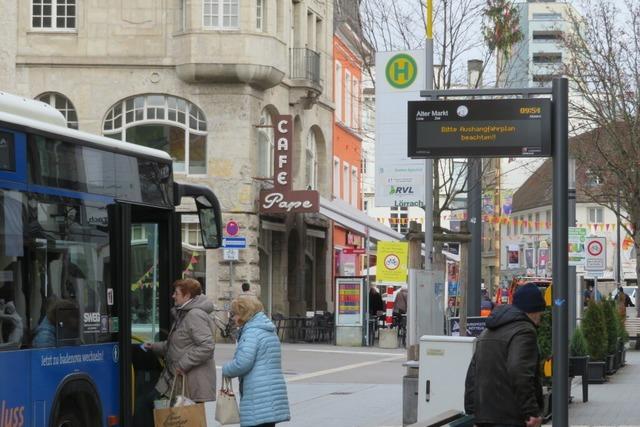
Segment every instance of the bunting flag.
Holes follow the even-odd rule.
[[[193,272],[195,268],[195,265],[199,263],[199,259],[197,258],[202,254],[196,251],[192,251],[191,257],[189,263],[183,271],[182,274],[182,278],[194,277],[193,276]]]
[[[131,286],[131,291],[135,291],[142,288],[153,287],[152,275],[154,268],[157,266],[154,264],[135,282]]]

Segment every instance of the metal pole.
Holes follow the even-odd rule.
[[[620,192],[619,189],[617,193],[616,208],[617,223],[616,226],[616,243],[616,281],[618,286],[622,286],[621,267],[621,236],[620,213]]]
[[[424,239],[425,257],[424,268],[428,275],[432,268],[433,229],[433,159],[425,159],[425,201],[424,205],[425,211],[425,222]],[[425,90],[433,90],[433,82],[434,78],[433,65],[433,7],[432,0],[427,0],[426,32],[425,49]]]
[[[480,312],[481,294],[481,259],[482,255],[481,250],[482,229],[481,206],[481,193],[482,189],[481,180],[481,159],[474,158],[468,160],[468,227],[471,235],[471,239],[467,253],[468,255],[467,265],[468,269],[466,288],[466,294],[468,298],[466,302],[466,312],[468,316],[479,316]]]
[[[564,78],[554,78],[552,85],[552,106],[553,179],[553,210],[554,214],[553,227],[553,292],[552,318],[553,382],[552,399],[553,417],[552,426],[568,426],[568,401],[569,397],[568,380],[568,312],[567,308],[568,290],[568,227],[568,80]]]
[[[370,307],[369,303],[370,283],[370,272],[369,251],[368,253],[369,245],[369,228],[365,226],[365,259],[366,267],[365,284],[365,304],[366,308],[365,313],[365,347],[370,345],[369,329],[370,329],[369,321],[370,321],[369,315]]]

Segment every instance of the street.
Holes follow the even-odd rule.
[[[288,384],[288,390],[292,419],[286,426],[313,427],[327,426],[338,427],[394,427],[402,425],[402,380],[405,370],[402,366],[405,356],[405,349],[353,348],[338,347],[327,345],[293,344],[283,344],[283,368]],[[235,346],[230,344],[217,344],[215,356],[218,368],[232,358]],[[212,418],[212,407],[208,407],[208,419]],[[220,369],[218,370],[218,383],[221,379]],[[234,386],[237,392],[237,381]]]

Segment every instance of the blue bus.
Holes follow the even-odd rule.
[[[177,183],[173,179],[171,158],[164,152],[67,128],[63,116],[49,105],[0,92],[0,378],[0,427],[49,427],[130,426],[136,398],[145,394],[153,387],[162,367],[160,362],[140,348],[139,341],[164,339],[169,326],[170,284],[182,274],[181,214],[175,208],[183,202],[197,210],[204,248],[218,248],[222,242],[220,205],[212,191],[204,186]]]

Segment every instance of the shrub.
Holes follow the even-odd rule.
[[[615,301],[611,299],[608,299],[602,302],[605,323],[607,332],[606,349],[608,354],[616,353],[619,334],[619,324]]]
[[[607,332],[602,305],[593,301],[590,301],[586,310],[581,326],[583,330],[584,336],[587,343],[588,353],[593,361],[604,361],[607,351]]]
[[[587,342],[586,341],[581,327],[577,326],[571,338],[570,345],[570,355],[574,357],[580,357],[587,356],[588,354]]]

